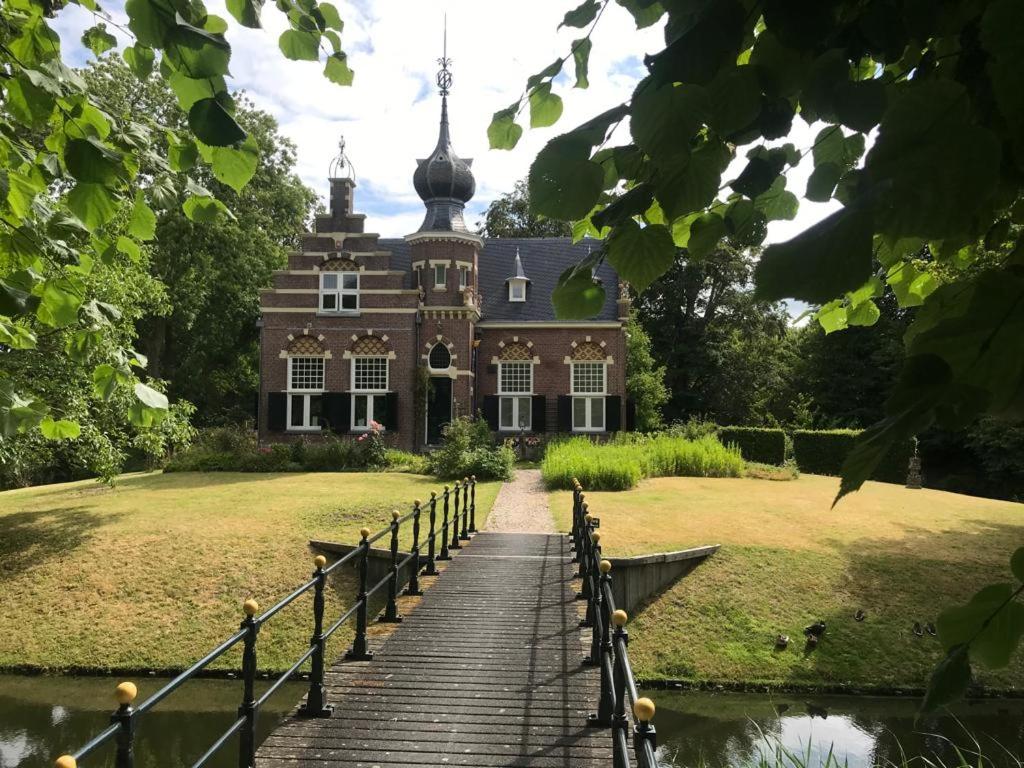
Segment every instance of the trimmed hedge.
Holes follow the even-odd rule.
[[[735,444],[740,450],[742,456],[745,460],[759,463],[781,465],[785,460],[785,431],[779,428],[731,427],[718,427],[718,438],[725,445]]]
[[[804,473],[838,476],[841,472],[842,465],[861,432],[859,430],[841,429],[839,430],[796,430],[792,434],[794,457],[800,471]],[[912,443],[908,441],[892,448],[872,475],[873,480],[903,484],[906,480],[909,459],[913,452]]]

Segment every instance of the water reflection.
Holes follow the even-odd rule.
[[[55,756],[79,747],[109,723],[110,712],[115,708],[112,694],[116,681],[106,678],[32,677],[0,675],[0,768],[51,768]],[[155,768],[175,768],[192,765],[234,721],[241,696],[241,681],[223,680],[193,680],[140,719],[135,744],[137,765]],[[276,693],[262,711],[258,724],[258,738],[261,742],[306,690],[302,683],[289,683]],[[208,764],[216,768],[232,768],[237,765],[237,740],[233,740]],[[98,768],[113,765],[112,746],[102,748],[82,761],[84,768]],[[139,702],[167,681],[157,677],[138,681]]]
[[[966,752],[976,752],[975,738],[990,765],[1019,768],[1018,756],[1024,754],[1024,701],[981,701],[965,703],[950,714],[926,717],[915,723],[917,700],[876,697],[799,697],[727,694],[657,692],[653,693],[658,706],[656,722],[662,759],[666,765],[713,768],[757,764],[763,756],[772,764],[779,749],[798,755],[800,764],[813,768],[827,764],[830,753],[835,764],[863,768],[901,761],[901,755],[923,757],[949,765],[957,763],[955,744]]]

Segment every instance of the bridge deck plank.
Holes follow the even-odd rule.
[[[373,766],[497,768],[570,768],[610,763],[611,739],[607,730],[586,728],[586,716],[596,704],[599,680],[596,670],[580,665],[584,651],[573,590],[568,541],[563,535],[480,533],[457,554],[415,609],[393,633],[373,648],[373,661],[334,664],[325,676],[334,717],[316,720],[290,717],[266,739],[257,756],[260,768],[369,768]]]

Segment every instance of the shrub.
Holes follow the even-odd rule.
[[[688,440],[696,440],[703,437],[717,435],[719,428],[715,422],[696,417],[692,417],[685,422],[679,421],[674,422],[665,432],[670,435],[684,438]]]
[[[840,474],[842,465],[860,434],[860,430],[841,429],[837,430],[795,430],[792,435],[794,459],[801,472],[836,476]],[[872,475],[872,479],[888,482],[903,483],[906,479],[909,459],[914,451],[910,441],[893,447],[880,463]]]
[[[747,462],[744,475],[749,478],[770,480],[777,481],[787,481],[799,479],[799,471],[795,463],[790,460],[781,465],[767,464],[752,462]]]
[[[785,461],[786,438],[784,430],[776,428],[744,427],[719,427],[718,432],[719,440],[725,445],[733,444],[737,445],[743,458],[749,461],[766,464],[781,464]]]
[[[506,446],[495,447],[492,443],[491,434],[486,422],[459,416],[444,428],[442,446],[429,457],[429,470],[440,479],[460,479],[474,474],[479,479],[507,479],[511,478],[515,457],[514,452]]]
[[[542,465],[542,477],[549,488],[571,488],[574,476],[586,488],[594,490],[625,490],[633,487],[644,477],[672,476],[737,477],[743,474],[743,461],[737,449],[724,447],[715,437],[706,436],[696,440],[687,440],[667,433],[648,437],[631,435],[600,445],[582,436],[549,444]]]

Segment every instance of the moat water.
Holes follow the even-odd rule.
[[[918,700],[905,698],[689,693],[654,691],[660,758],[664,766],[720,768],[757,765],[763,755],[774,765],[774,756],[780,748],[800,757],[799,763],[807,768],[824,767],[831,751],[834,766],[858,768],[899,762],[903,753],[920,765],[958,765],[956,751],[959,747],[975,767],[978,757],[970,758],[980,745],[987,766],[1021,768],[1017,756],[1024,755],[1024,700],[987,700],[962,703],[953,713],[915,720]],[[51,768],[55,756],[75,749],[108,724],[116,679],[81,677],[29,677],[0,675],[0,768]],[[242,690],[239,680],[194,680],[139,720],[136,745],[136,764],[142,768],[177,768],[191,765],[234,720]],[[259,720],[259,738],[263,740],[303,695],[304,683],[289,683],[269,701]],[[237,766],[237,743],[232,740],[210,764],[216,768]],[[84,768],[112,765],[112,750],[107,748],[82,761]],[[155,691],[165,680],[146,677],[139,682],[140,699]]]

